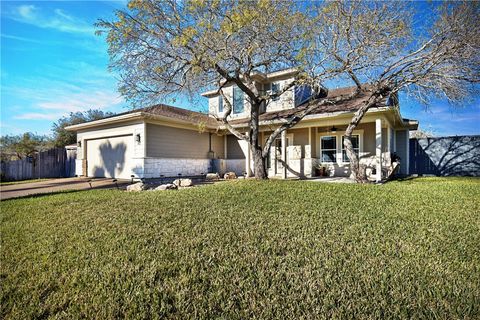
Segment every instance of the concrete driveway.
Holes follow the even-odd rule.
[[[60,178],[28,183],[23,183],[0,186],[0,199],[3,200],[31,195],[50,193],[73,190],[103,189],[108,188],[116,188],[116,185],[112,178],[98,178],[94,179],[86,178]],[[118,179],[117,183],[120,188],[124,187],[130,183],[130,180]]]

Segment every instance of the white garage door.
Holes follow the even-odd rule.
[[[90,140],[87,140],[87,168],[89,177],[129,178],[132,174],[133,135],[128,135],[126,136],[121,136]]]

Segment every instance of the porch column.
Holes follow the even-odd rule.
[[[250,177],[251,175],[251,149],[249,141],[247,141],[247,145],[246,160],[245,166],[246,177]]]
[[[376,182],[380,182],[382,178],[382,121],[381,119],[377,119],[375,120],[376,134]]]
[[[282,179],[286,179],[287,177],[287,168],[286,164],[287,160],[286,153],[287,153],[286,136],[286,130],[284,130],[281,134],[281,140],[282,150],[281,154],[282,166]]]

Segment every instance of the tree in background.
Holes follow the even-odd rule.
[[[272,143],[280,133],[294,126],[310,113],[322,106],[356,98],[362,93],[368,97],[354,115],[346,129],[344,142],[354,178],[360,182],[367,181],[351,142],[351,134],[369,109],[383,103],[388,99],[397,105],[399,91],[407,91],[422,101],[427,101],[432,96],[442,96],[453,102],[462,101],[474,91],[473,83],[479,82],[479,4],[475,2],[436,4],[429,18],[414,15],[415,3],[389,2],[314,2],[310,4],[275,0],[241,1],[233,0],[219,1],[134,0],[129,2],[127,10],[117,11],[115,21],[100,21],[97,25],[106,31],[112,69],[120,73],[120,91],[128,100],[137,104],[157,101],[173,94],[195,94],[215,86],[224,99],[224,116],[219,119],[233,135],[250,143],[256,178],[267,178],[266,161]],[[288,117],[267,139],[263,149],[259,140],[259,118],[261,107],[297,85],[308,85],[315,89],[314,100],[296,113]],[[223,87],[234,84],[244,93],[250,106],[249,133],[245,134],[232,127],[229,122],[233,102],[223,93]],[[257,72],[268,72],[291,67],[298,68],[297,78],[276,93],[263,92],[257,89],[251,77]],[[330,99],[326,98],[325,83],[337,83],[351,80],[357,89],[351,95]]]
[[[8,135],[0,137],[1,161],[17,160],[22,159],[26,157],[32,157],[38,152],[46,150],[52,147],[52,142],[47,136],[43,135],[39,135],[32,133],[28,132],[20,135]]]
[[[63,147],[67,145],[74,144],[76,143],[76,134],[77,133],[65,130],[65,127],[78,124],[101,119],[115,115],[111,112],[105,112],[101,110],[91,109],[83,112],[71,112],[69,116],[65,116],[61,118],[55,123],[54,123],[52,128],[53,134],[53,144],[57,147]]]

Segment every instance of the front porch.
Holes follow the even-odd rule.
[[[279,138],[272,145],[267,165],[269,176],[285,179],[290,178],[335,177],[351,177],[350,165],[343,146],[343,134],[347,125],[347,119],[332,119],[328,121],[306,121],[297,127],[283,132]],[[372,118],[367,116],[365,120],[353,131],[352,142],[360,159],[360,163],[365,169],[368,179],[372,181],[380,181],[388,176],[393,171],[392,160],[393,154],[401,158],[400,163],[405,163],[400,172],[408,175],[408,128],[400,127],[394,127],[387,117]],[[253,175],[253,162],[250,150],[246,152],[245,171],[248,175]],[[267,139],[271,131],[263,129],[262,134],[262,142]]]

